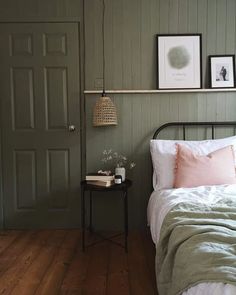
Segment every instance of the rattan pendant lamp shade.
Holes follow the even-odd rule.
[[[94,107],[93,114],[93,126],[102,126],[117,125],[117,112],[116,107],[111,98],[106,95],[105,90],[105,51],[104,47],[105,41],[104,22],[105,16],[105,0],[103,0],[103,8],[102,29],[103,49],[103,92],[101,97],[97,99],[97,100]]]
[[[117,125],[117,113],[116,108],[110,97],[106,96],[105,91],[100,98],[98,98],[94,107],[93,118],[93,125],[96,126],[100,126]]]

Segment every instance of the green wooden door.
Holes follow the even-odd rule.
[[[6,228],[59,227],[75,227],[80,224],[79,211],[79,194],[78,196],[81,169],[80,164],[80,92],[78,23],[17,23],[17,24],[0,24],[0,83],[3,171],[3,196],[4,224]],[[75,128],[70,128],[71,124]]]

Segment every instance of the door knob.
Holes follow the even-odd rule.
[[[74,132],[76,129],[75,125],[69,125],[68,129],[70,133],[71,132]]]

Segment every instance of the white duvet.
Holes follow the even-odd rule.
[[[162,223],[166,215],[171,208],[179,203],[190,199],[196,201],[196,203],[213,204],[226,196],[232,196],[232,198],[236,198],[236,185],[221,185],[217,186],[203,186],[195,188],[189,188],[169,189],[157,191],[154,191],[151,196],[148,205],[148,209],[147,213],[148,217],[148,223],[150,227],[152,238],[154,243],[157,244],[159,239],[161,228]],[[183,292],[183,295],[236,295],[236,286],[220,283],[201,283],[197,285],[188,289],[187,291]]]

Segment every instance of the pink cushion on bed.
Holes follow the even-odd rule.
[[[234,162],[234,155],[232,146],[228,146],[215,151],[211,153],[206,156],[198,155],[194,153],[188,148],[180,144],[176,144],[177,151],[176,162],[175,180],[174,185],[175,188],[186,187],[195,187],[203,185],[209,185],[232,184],[236,184],[236,178]]]

